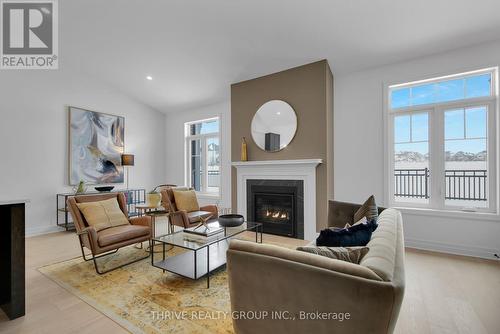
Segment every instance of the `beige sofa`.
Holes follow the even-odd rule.
[[[401,213],[394,209],[386,209],[380,215],[378,221],[379,225],[368,244],[369,251],[358,265],[312,254],[271,245],[260,244],[233,239],[227,253],[227,266],[234,328],[236,333],[316,333],[393,333],[403,298],[405,281],[404,270],[404,244]]]

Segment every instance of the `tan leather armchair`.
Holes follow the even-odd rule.
[[[146,256],[105,271],[101,271],[98,266],[96,259],[105,256],[116,253],[119,249],[123,247],[140,243],[146,241],[150,242],[151,236],[151,218],[147,216],[139,217],[129,218],[129,225],[116,226],[97,231],[87,223],[84,216],[78,208],[77,203],[93,202],[116,198],[122,211],[127,218],[128,214],[125,197],[123,193],[110,193],[108,194],[101,194],[76,196],[68,198],[67,203],[68,208],[73,218],[84,260],[94,262],[95,269],[98,274],[103,274],[108,272],[147,258],[149,254]],[[84,247],[90,250],[92,257],[88,258],[85,256]]]
[[[176,205],[173,190],[192,190],[192,188],[184,187],[167,187],[161,191],[162,197],[162,206],[170,213],[169,215],[170,223],[183,228],[187,228],[195,226],[199,224],[201,218],[205,218],[210,217],[210,219],[218,219],[218,210],[216,205],[211,205],[201,206],[199,211],[186,212],[178,209]]]

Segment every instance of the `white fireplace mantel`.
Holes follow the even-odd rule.
[[[316,236],[316,167],[323,162],[322,159],[299,159],[295,160],[278,160],[256,161],[233,162],[232,166],[236,168],[237,172],[237,212],[247,217],[247,180],[258,179],[291,180],[302,180],[304,184],[304,240],[314,240]]]

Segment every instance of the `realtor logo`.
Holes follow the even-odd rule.
[[[1,29],[1,44],[0,54],[1,58],[0,69],[58,69],[58,23],[57,0],[30,0],[26,1],[0,0],[0,4],[1,12],[0,16],[2,20]]]

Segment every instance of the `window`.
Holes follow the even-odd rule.
[[[497,69],[488,69],[473,72],[417,82],[394,85],[388,87],[387,119],[389,132],[387,137],[388,167],[388,191],[391,205],[425,207],[438,209],[465,210],[493,212],[497,210],[496,203],[497,194],[496,137],[497,98],[496,87]]]
[[[194,122],[185,123],[186,153],[186,173],[187,183],[198,192],[210,194],[219,194],[220,188],[220,173],[221,169],[220,153],[219,118],[211,118],[213,119],[202,120]]]
[[[428,83],[414,85],[391,89],[391,109],[429,104],[446,102],[481,97],[488,97],[492,96],[493,92],[492,80],[493,72],[484,74],[465,76],[457,79],[439,80]]]

